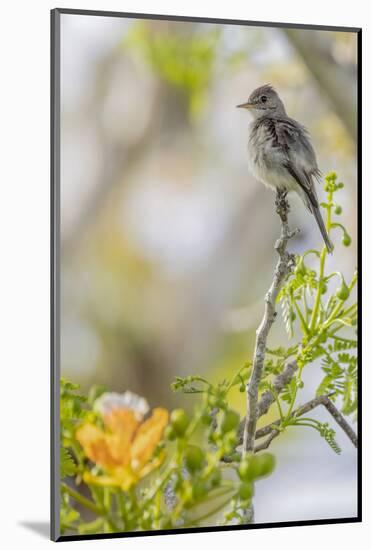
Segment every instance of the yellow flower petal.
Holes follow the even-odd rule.
[[[136,433],[131,449],[131,462],[132,468],[136,471],[140,471],[150,460],[156,447],[162,438],[164,430],[168,422],[168,413],[167,409],[155,408],[151,417],[141,424]]]
[[[89,459],[107,469],[113,468],[116,466],[120,465],[121,461],[116,458],[112,453],[105,434],[101,429],[90,423],[86,423],[76,430],[76,438],[83,448],[85,453]]]
[[[138,421],[134,411],[127,409],[114,409],[104,416],[104,420],[105,426],[112,432],[106,435],[106,439],[110,452],[116,463],[122,466],[127,466],[130,462],[130,449],[134,435],[139,425],[139,421]]]
[[[125,440],[128,444],[131,442],[138,427],[140,423],[135,416],[135,412],[129,409],[114,409],[103,416],[104,422],[106,427],[110,429],[112,433],[120,434],[123,441]]]
[[[119,468],[113,472],[110,476],[107,475],[93,475],[89,472],[84,472],[83,477],[84,482],[90,485],[105,487],[120,487],[124,491],[128,491],[132,486],[136,484],[139,478],[132,473],[130,469],[123,469]]]

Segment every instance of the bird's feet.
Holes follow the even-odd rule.
[[[287,216],[289,212],[290,208],[287,198],[287,193],[288,193],[286,189],[277,189],[275,202],[276,210],[277,214],[281,217],[282,221],[287,222]]]

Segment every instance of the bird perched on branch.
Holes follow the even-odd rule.
[[[307,131],[299,122],[287,116],[284,105],[278,94],[271,85],[265,85],[253,90],[247,102],[236,107],[248,109],[252,114],[254,119],[251,124],[248,151],[250,170],[255,177],[266,185],[283,193],[294,191],[298,193],[305,205],[315,218],[329,253],[333,252],[333,245],[330,240],[319,209],[318,199],[315,187],[315,181],[319,179],[321,174],[317,165],[316,156]]]

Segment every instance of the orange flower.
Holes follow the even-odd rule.
[[[161,465],[164,458],[164,453],[153,456],[155,450],[163,435],[164,430],[168,422],[168,410],[161,408],[155,408],[151,416],[143,422],[143,418],[148,409],[147,401],[128,392],[121,396],[117,394],[104,394],[97,404],[97,408],[101,410],[104,423],[104,430],[91,423],[84,423],[76,432],[76,438],[82,446],[87,457],[104,470],[105,475],[94,475],[90,472],[84,472],[84,482],[106,486],[118,486],[125,490],[129,489],[150,472]]]

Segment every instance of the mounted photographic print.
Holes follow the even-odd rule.
[[[358,377],[358,282],[360,210],[360,81],[361,29],[58,9],[52,11],[52,446],[51,519],[53,540],[68,540],[349,522],[361,521]]]

